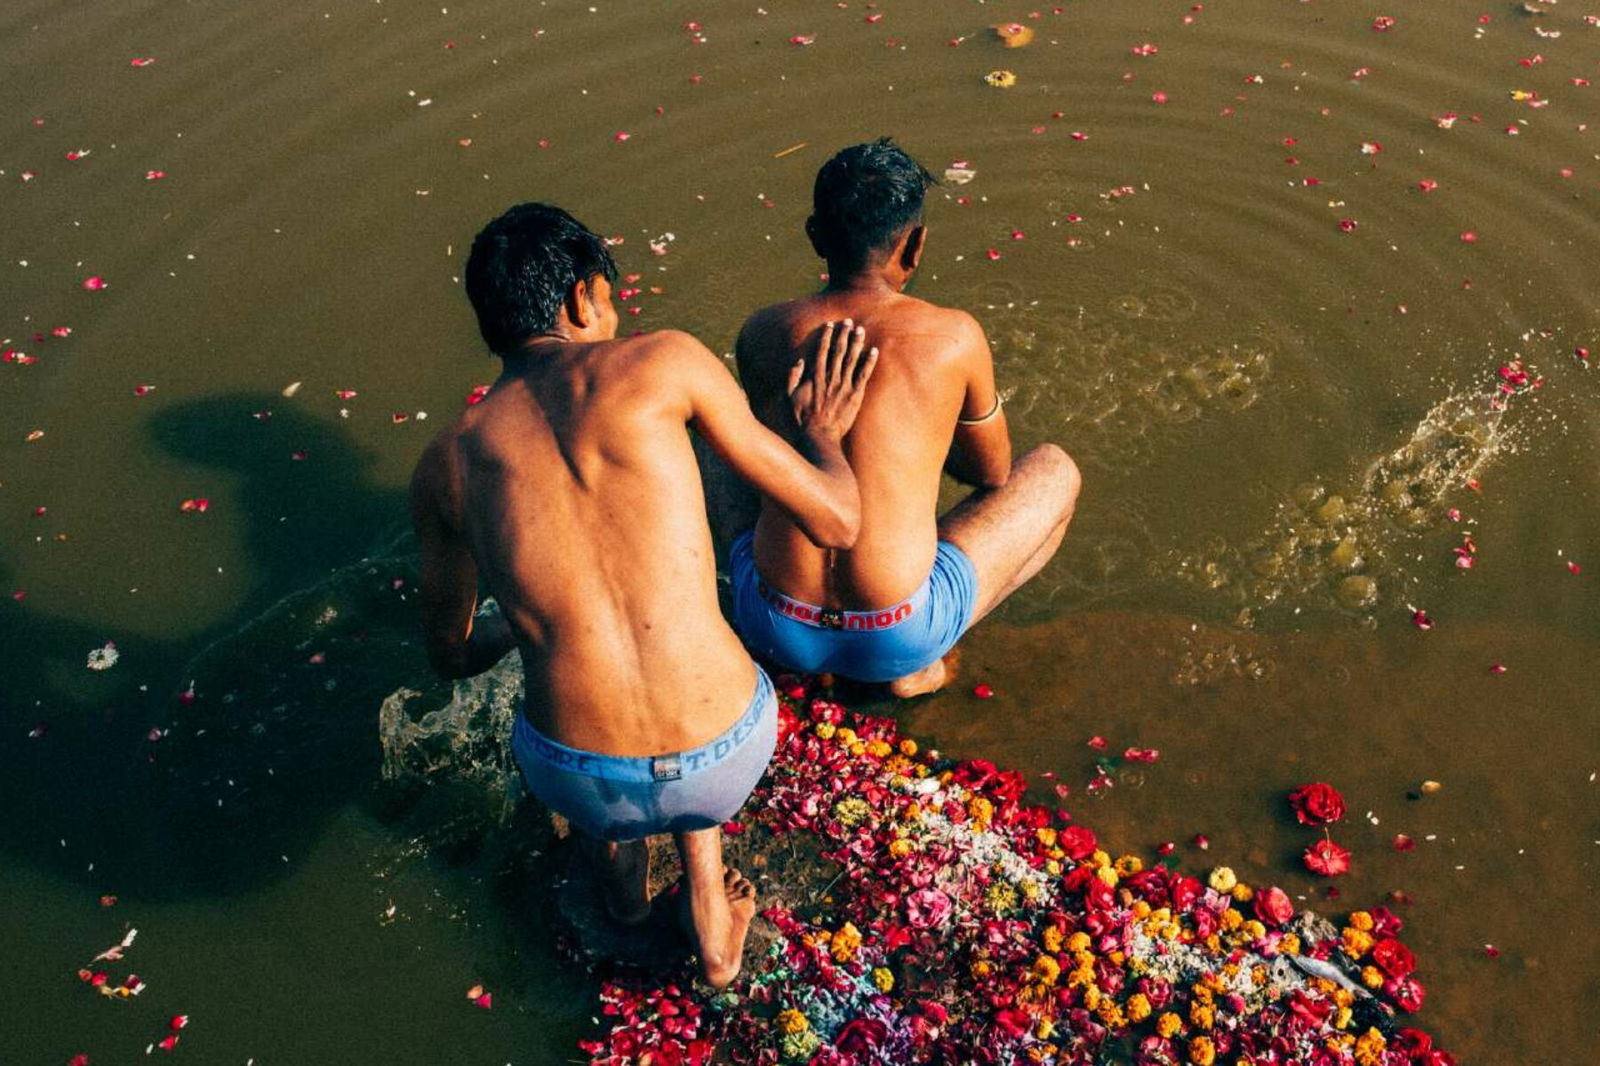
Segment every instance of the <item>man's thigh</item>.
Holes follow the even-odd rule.
[[[973,619],[979,619],[1015,588],[1018,575],[1069,516],[1077,488],[1078,471],[1066,453],[1054,445],[1041,445],[1022,456],[1013,466],[1010,478],[1003,487],[975,492],[940,519],[939,537],[956,545],[970,558],[977,576],[978,592]]]

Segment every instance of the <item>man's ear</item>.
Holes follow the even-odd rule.
[[[816,255],[825,260],[829,257],[819,235],[819,229],[815,216],[809,216],[805,224],[805,231]]]
[[[596,315],[589,284],[585,279],[579,279],[568,291],[564,303],[567,318],[577,330],[587,329]]]
[[[917,269],[923,254],[927,229],[926,225],[920,224],[911,230],[907,237],[901,253],[900,264],[908,275]]]

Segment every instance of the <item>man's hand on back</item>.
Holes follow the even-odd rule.
[[[808,367],[803,356],[791,368],[786,390],[799,428],[808,438],[838,443],[851,428],[861,408],[866,385],[874,370],[879,355],[877,347],[865,350],[865,330],[846,319],[841,323],[827,322],[822,328],[817,347]]]

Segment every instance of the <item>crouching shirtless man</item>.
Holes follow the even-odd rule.
[[[423,605],[430,662],[446,678],[480,674],[515,647],[526,671],[526,702],[514,728],[513,749],[530,791],[572,822],[582,849],[600,872],[611,917],[627,924],[647,917],[648,835],[673,833],[687,876],[683,913],[707,983],[722,988],[736,976],[755,898],[751,883],[722,864],[721,824],[734,816],[761,777],[774,749],[778,718],[773,688],[721,616],[702,486],[687,430],[692,427],[806,536],[832,549],[847,549],[858,535],[858,487],[840,449],[876,362],[859,329],[833,330],[810,361],[791,361],[783,388],[795,426],[789,443],[757,422],[732,375],[711,352],[687,334],[665,331],[619,339],[610,288],[616,269],[602,240],[559,208],[530,202],[513,208],[476,236],[466,269],[466,288],[488,347],[503,360],[503,372],[481,403],[470,407],[428,445],[413,476],[412,515],[421,543]],[[479,578],[501,607],[499,615],[477,616]]]
[[[832,321],[848,318],[864,326],[881,352],[875,379],[843,448],[861,486],[861,535],[850,549],[820,544],[794,521],[784,500],[767,494],[754,530],[735,541],[730,551],[735,623],[752,652],[791,669],[889,683],[894,695],[910,696],[938,689],[948,678],[944,656],[969,626],[1039,571],[1058,549],[1072,517],[1081,482],[1076,464],[1060,447],[1043,443],[1014,462],[987,340],[971,315],[913,298],[902,291],[919,265],[926,237],[921,208],[933,176],[887,139],[843,149],[818,173],[807,234],[828,267],[828,283],[821,293],[760,310],[744,325],[736,348],[741,380],[761,421],[793,441],[802,433],[784,399],[788,368],[820,335],[827,345]],[[942,469],[977,489],[940,519],[936,512]]]

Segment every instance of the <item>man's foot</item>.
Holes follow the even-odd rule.
[[[581,837],[580,843],[586,857],[594,868],[601,883],[605,910],[611,919],[621,925],[630,926],[641,924],[649,918],[652,907],[648,896],[649,854],[647,841],[639,840],[616,843]]]
[[[744,944],[755,909],[755,887],[736,869],[724,868],[721,886],[710,886],[704,896],[699,898],[686,884],[679,894],[679,918],[686,934],[695,946],[700,962],[700,974],[705,983],[717,990],[727,987],[737,975],[741,967]]]
[[[930,693],[942,688],[953,679],[959,652],[953,650],[945,656],[919,671],[889,682],[888,689],[892,696],[903,699]]]

